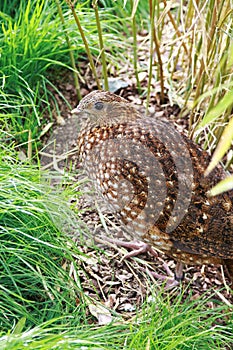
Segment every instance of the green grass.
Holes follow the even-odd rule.
[[[133,339],[131,340],[129,348],[132,349],[136,348],[143,349],[153,349],[223,349],[225,344],[232,342],[232,332],[233,328],[232,319],[232,311],[224,307],[220,307],[215,310],[208,307],[208,299],[203,296],[195,301],[191,301],[191,297],[187,297],[184,303],[181,302],[182,291],[181,294],[172,300],[170,294],[167,298],[163,295],[158,294],[154,299],[152,304],[149,309],[149,316],[146,307],[143,311],[143,321]],[[224,315],[227,324],[223,326],[218,324],[221,312],[226,314]],[[136,344],[140,344],[139,348]]]
[[[78,248],[73,244],[69,234],[74,230],[78,231],[77,227],[71,225],[73,214],[67,205],[67,201],[62,194],[54,193],[36,168],[15,163],[4,162],[0,164],[0,276],[1,281],[0,290],[0,300],[1,328],[5,329],[10,327],[22,317],[26,317],[28,325],[36,325],[46,320],[73,312],[75,308],[75,297],[79,291],[79,286],[75,284],[68,274],[62,267],[64,260],[72,261],[71,251],[74,250],[78,255]]]
[[[5,13],[1,13],[1,32],[0,36],[1,48],[0,71],[1,69],[1,92],[0,105],[1,113],[9,115],[8,122],[12,124],[14,131],[20,134],[22,141],[27,141],[27,133],[22,133],[23,130],[27,131],[31,129],[33,138],[37,136],[41,121],[41,112],[46,112],[42,108],[50,103],[46,97],[46,91],[45,86],[47,82],[46,74],[50,66],[57,64],[64,65],[67,63],[66,56],[67,49],[62,47],[59,24],[59,20],[54,18],[55,8],[53,5],[50,12],[46,1],[33,1],[25,2],[23,1],[15,14],[15,18]],[[56,54],[58,58],[57,63],[55,59]],[[47,44],[51,42],[51,46]]]
[[[177,297],[171,301],[171,297],[153,291],[151,301],[146,301],[142,308],[132,320],[126,322],[118,320],[116,324],[111,324],[106,326],[84,325],[79,323],[74,314],[62,321],[62,319],[52,319],[33,328],[29,328],[25,327],[25,319],[21,319],[15,327],[5,335],[0,338],[0,343],[1,349],[7,349],[18,350],[27,346],[27,349],[79,349],[111,349],[140,350],[144,349],[159,350],[183,349],[204,350],[218,350],[230,349],[233,344],[233,328],[232,311],[228,310],[226,306],[220,306],[215,309],[208,308],[208,302],[211,301],[203,296],[195,301],[191,301],[188,297],[185,303],[181,303],[181,297]]]

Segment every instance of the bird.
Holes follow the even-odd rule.
[[[177,262],[174,281],[180,281],[184,278],[183,265],[223,264],[228,275],[233,283],[233,190],[211,197],[209,193],[210,189],[226,176],[223,166],[219,165],[207,176],[203,176],[210,161],[210,155],[185,135],[177,131],[169,120],[144,114],[136,109],[133,104],[122,97],[107,91],[95,90],[86,95],[72,112],[82,115],[84,121],[78,136],[79,159],[88,176],[93,183],[97,193],[101,196],[124,230],[128,232],[133,239],[138,240],[148,247],[155,247]]]

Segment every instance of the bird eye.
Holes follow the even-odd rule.
[[[99,110],[103,109],[104,105],[102,102],[96,102],[94,105],[95,109]]]

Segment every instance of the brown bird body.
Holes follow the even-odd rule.
[[[189,264],[201,264],[216,263],[224,264],[233,278],[233,191],[213,197],[208,196],[208,191],[226,175],[222,167],[218,166],[209,176],[204,177],[204,172],[210,161],[209,155],[186,137],[177,132],[169,122],[147,116],[142,116],[127,100],[108,92],[94,91],[85,97],[80,103],[77,110],[85,115],[87,119],[80,133],[78,141],[80,158],[89,178],[93,180],[96,189],[102,196],[112,211],[132,237],[158,248],[177,261]]]

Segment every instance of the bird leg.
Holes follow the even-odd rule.
[[[118,246],[123,247],[128,249],[132,249],[132,251],[126,254],[122,259],[122,260],[137,256],[143,253],[149,252],[153,256],[157,259],[161,260],[163,259],[159,258],[158,254],[149,244],[139,241],[133,241],[129,242],[123,241],[119,239],[113,239],[108,237],[104,237],[105,240]],[[182,281],[184,277],[183,269],[184,265],[182,262],[177,262],[174,275],[167,264],[163,262],[163,265],[162,265],[165,270],[167,274],[167,276],[162,275],[150,270],[142,269],[148,272],[152,276],[157,279],[168,282],[166,283],[165,289],[169,289],[175,286],[179,285],[180,281]]]
[[[114,239],[107,237],[103,237],[109,242],[115,244],[118,246],[123,247],[128,249],[132,249],[132,251],[126,254],[123,258],[124,259],[126,259],[137,256],[143,253],[150,252],[153,257],[154,255],[157,259],[158,258],[158,254],[157,253],[149,244],[139,241],[133,241],[129,242],[123,241],[119,239]]]
[[[166,281],[166,284],[165,289],[170,289],[176,286],[178,286],[183,279],[184,278],[184,274],[183,269],[184,265],[183,263],[179,261],[176,265],[175,271],[174,275],[168,266],[167,264],[163,263],[163,267],[166,271],[167,272],[167,276],[162,275],[157,273],[153,271],[149,271],[150,274],[157,279],[164,281]]]

